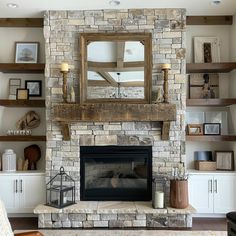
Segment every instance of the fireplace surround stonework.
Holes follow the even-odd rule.
[[[131,145],[152,146],[152,163],[153,173],[157,172],[170,175],[173,167],[185,162],[185,109],[186,93],[185,84],[186,80],[185,67],[185,56],[186,38],[185,34],[186,17],[186,13],[185,9],[126,9],[122,10],[101,10],[67,11],[50,11],[45,13],[44,24],[44,30],[46,57],[45,79],[46,83],[46,107],[47,129],[46,172],[46,182],[58,172],[62,165],[65,170],[76,182],[76,202],[80,201],[80,146],[115,145],[127,146]],[[169,140],[161,141],[161,126],[159,122],[74,122],[70,124],[71,136],[71,141],[63,141],[60,124],[54,120],[53,109],[54,104],[63,102],[62,93],[62,76],[60,72],[60,64],[65,61],[69,63],[70,69],[68,76],[68,87],[73,86],[76,94],[76,101],[79,102],[79,75],[80,71],[79,64],[80,57],[79,46],[79,34],[89,32],[148,32],[152,33],[152,56],[153,60],[152,79],[152,93],[156,94],[158,87],[163,87],[163,75],[161,69],[161,64],[166,63],[171,63],[171,69],[169,72],[169,102],[176,105],[177,110],[176,121],[171,122],[170,133]],[[49,220],[44,218],[44,214],[51,214],[49,208],[46,212],[44,208],[41,212],[38,207],[36,213],[40,214],[40,227],[56,227],[53,223],[52,218]],[[176,214],[172,210],[171,215],[175,214],[175,219],[178,220],[178,215],[182,220],[184,216],[189,221],[182,211],[181,214]],[[143,215],[139,220],[146,220],[146,216]],[[51,221],[50,226],[46,226],[47,222]],[[184,226],[191,225],[185,221]],[[58,214],[59,219],[62,213]]]

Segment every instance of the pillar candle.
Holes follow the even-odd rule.
[[[166,63],[167,64],[162,64],[162,69],[170,69],[171,67],[171,65]]]
[[[66,72],[68,72],[69,68],[69,67],[68,63],[62,63],[61,66],[61,71]]]
[[[67,202],[67,197],[64,196],[63,199],[63,204],[66,204]]]
[[[159,191],[155,191],[154,198],[154,208],[164,208],[164,192]]]

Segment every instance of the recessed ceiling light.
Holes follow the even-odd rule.
[[[221,4],[221,0],[211,0],[211,4],[214,5],[220,5]]]
[[[7,7],[12,8],[18,8],[19,6],[17,4],[13,3],[9,3],[8,2]]]
[[[112,6],[116,6],[120,5],[120,0],[112,0],[108,2],[110,3],[109,4]]]

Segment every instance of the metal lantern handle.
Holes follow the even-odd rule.
[[[65,173],[64,169],[65,168],[61,166],[60,169],[60,175],[64,174]]]

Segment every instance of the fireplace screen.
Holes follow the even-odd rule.
[[[88,146],[86,147],[81,147],[81,200],[151,200],[151,181],[152,177],[151,158],[152,153],[151,148],[146,146],[142,147],[106,146],[94,147]]]

